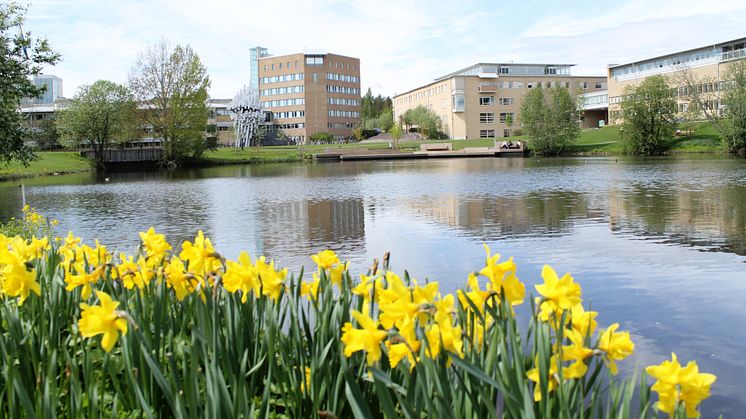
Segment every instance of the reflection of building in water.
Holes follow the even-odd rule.
[[[610,191],[609,200],[610,223],[613,231],[629,232],[638,235],[652,235],[663,236],[675,242],[725,250],[746,256],[746,210],[743,205],[746,200],[746,191],[742,188],[709,188],[702,190],[675,190],[657,191],[641,187],[630,192]]]
[[[562,234],[567,232],[571,226],[570,220],[578,218],[594,218],[600,216],[604,211],[590,209],[587,198],[582,194],[571,192],[559,192],[550,194],[531,194],[515,197],[498,197],[464,200],[454,196],[444,197],[418,198],[407,202],[407,206],[419,214],[441,224],[465,229],[468,234],[486,237],[510,234]]]
[[[324,200],[308,202],[308,210],[309,230],[311,241],[318,243],[343,243],[347,245],[357,241],[361,242],[364,238],[365,231],[364,224],[364,210],[362,200],[358,199],[335,201]]]
[[[307,244],[309,254],[326,248],[339,248],[343,247],[348,250],[361,249],[364,243],[365,227],[364,207],[361,199],[352,199],[348,200],[334,201],[329,200],[276,203],[266,203],[261,205],[261,214],[265,226],[262,241],[265,254],[272,255],[286,254],[288,249],[297,249],[299,245]]]

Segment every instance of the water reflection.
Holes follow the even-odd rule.
[[[642,364],[657,363],[675,349],[683,359],[697,359],[702,369],[719,375],[714,397],[704,405],[708,414],[734,416],[746,410],[746,399],[740,389],[746,367],[739,350],[746,345],[746,329],[732,326],[746,322],[742,306],[746,296],[746,160],[701,158],[637,159],[479,159],[346,163],[342,164],[231,166],[172,171],[113,173],[108,183],[86,174],[24,180],[28,203],[61,222],[60,232],[71,229],[88,240],[97,237],[130,252],[137,244],[137,233],[152,225],[175,243],[191,238],[202,228],[221,252],[232,259],[242,250],[271,257],[294,271],[303,266],[311,269],[309,255],[325,248],[335,249],[360,272],[385,251],[392,251],[394,269],[408,269],[414,277],[439,280],[447,292],[462,285],[468,273],[483,264],[482,242],[487,242],[495,251],[515,257],[528,290],[539,280],[542,263],[551,263],[559,272],[571,271],[583,285],[584,296],[600,313],[602,326],[617,321],[632,332],[638,346],[636,360]],[[20,214],[21,189],[17,183],[0,183],[0,220]]]

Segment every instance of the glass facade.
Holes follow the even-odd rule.
[[[250,49],[250,86],[258,90],[259,88],[259,66],[258,61],[260,58],[269,56],[268,49],[258,46]]]

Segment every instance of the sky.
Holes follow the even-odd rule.
[[[232,98],[241,87],[249,82],[249,48],[256,46],[266,47],[273,56],[296,53],[309,49],[356,57],[361,61],[361,89],[388,96],[414,89],[438,77],[479,62],[511,62],[575,64],[572,75],[605,75],[607,64],[619,64],[746,37],[746,3],[742,0],[626,0],[608,1],[376,0],[286,0],[264,1],[131,0],[109,1],[79,0],[30,0],[24,28],[35,36],[46,36],[55,50],[62,54],[62,62],[44,71],[63,78],[64,97],[73,97],[79,86],[103,79],[124,83],[139,54],[162,38],[174,44],[190,44],[206,66],[211,80],[211,98]]]

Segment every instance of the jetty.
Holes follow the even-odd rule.
[[[454,151],[452,143],[430,143],[421,144],[419,150],[407,152],[393,149],[368,149],[352,148],[328,149],[323,152],[314,155],[314,161],[346,161],[379,160],[420,159],[445,158],[503,157],[523,157],[526,151],[521,142],[512,147],[466,147]]]

